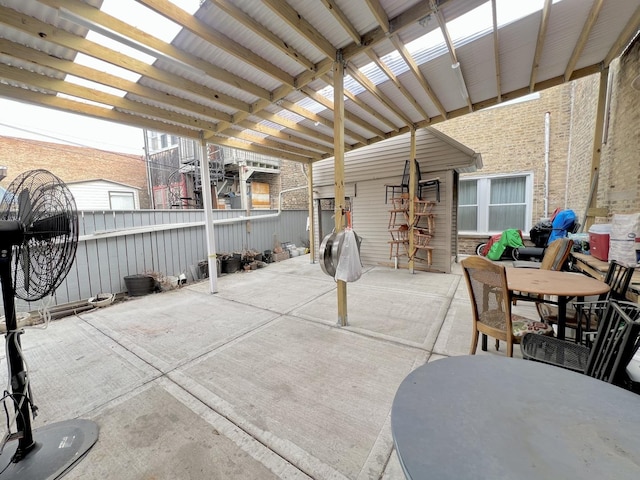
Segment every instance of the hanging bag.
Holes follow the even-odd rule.
[[[355,233],[351,228],[347,227],[344,232],[344,237],[336,269],[335,280],[338,281],[353,282],[358,280],[362,274],[362,267]]]

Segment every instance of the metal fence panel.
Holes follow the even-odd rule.
[[[197,268],[199,262],[206,260],[207,254],[203,210],[138,210],[133,211],[79,211],[79,226],[80,238],[75,260],[67,277],[55,293],[53,301],[57,305],[87,299],[100,293],[118,293],[126,291],[124,276],[154,272],[174,277],[184,272],[189,277]],[[280,212],[269,210],[253,212],[247,218],[245,210],[214,210],[214,235],[217,254],[239,252],[250,249],[260,252],[270,250],[284,242],[290,242],[300,246],[307,240],[307,210],[289,210]],[[41,302],[28,303],[16,300],[17,311],[36,310]],[[215,223],[235,219],[235,223]]]

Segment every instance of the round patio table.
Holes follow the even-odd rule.
[[[585,296],[599,295],[607,292],[611,289],[605,282],[577,273],[538,269],[506,267],[506,272],[508,287],[510,291],[524,292],[532,294],[547,295],[553,295],[558,297],[558,327],[557,336],[560,340],[565,338],[566,306],[570,298],[577,298],[580,302]]]
[[[398,388],[391,411],[392,434],[397,454],[406,477],[410,479],[456,480],[475,479],[520,479],[640,479],[640,396],[591,377],[535,362],[518,359],[482,355],[446,358],[432,362],[418,368],[407,376]]]

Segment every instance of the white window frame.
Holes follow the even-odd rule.
[[[112,210],[131,210],[136,209],[136,200],[134,192],[126,191],[109,190],[108,192],[110,208]],[[112,200],[114,196],[125,198],[131,198],[132,206],[131,208],[114,208]]]
[[[458,233],[464,235],[493,235],[502,232],[496,231],[490,231],[488,227],[489,223],[490,187],[490,183],[492,179],[521,177],[526,177],[525,196],[526,207],[525,220],[525,226],[523,230],[523,234],[527,234],[532,227],[533,195],[534,176],[533,172],[517,172],[519,173],[495,174],[483,176],[461,177],[459,181],[460,183],[473,180],[477,182],[477,207],[478,211],[477,220],[477,231],[459,231]]]

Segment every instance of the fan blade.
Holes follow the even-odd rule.
[[[33,210],[31,202],[29,190],[25,188],[19,193],[18,200],[18,219],[24,226],[28,226],[31,222],[31,219],[33,215]]]
[[[30,238],[34,238],[37,240],[45,240],[52,239],[59,236],[69,234],[71,229],[70,222],[67,214],[59,213],[45,218],[39,219],[33,222],[25,233],[25,237]]]

